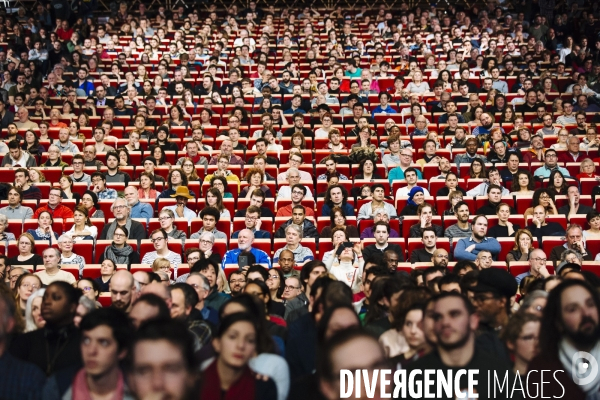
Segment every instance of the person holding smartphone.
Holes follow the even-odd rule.
[[[335,256],[331,257],[324,261],[328,271],[332,274],[339,280],[346,283],[352,289],[353,293],[357,293],[361,291],[360,278],[363,273],[364,263],[364,259],[362,254],[363,246],[362,242],[350,242],[346,241],[337,243],[334,250]]]

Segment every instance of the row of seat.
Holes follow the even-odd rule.
[[[99,240],[95,241],[79,241],[74,244],[73,252],[83,257],[86,264],[98,263],[106,248],[113,242],[109,240]],[[317,241],[313,239],[302,239],[300,244],[310,249],[316,258],[322,257],[324,253],[335,249],[330,239],[321,239]],[[404,260],[408,260],[411,253],[416,250],[424,248],[423,244],[420,239],[410,238],[406,243],[403,238],[390,238],[389,242],[397,245],[402,248]],[[266,252],[269,256],[273,256],[275,251],[285,246],[286,239],[276,239],[272,241],[267,239],[255,239],[253,247]],[[506,265],[506,255],[514,248],[514,238],[497,238],[502,249],[497,257],[498,266]],[[543,238],[541,247],[534,241],[533,246],[544,250],[548,258],[553,248],[564,244],[564,238],[551,236]],[[187,240],[183,243],[171,239],[168,244],[170,250],[181,254],[189,249],[198,247],[198,240]],[[223,257],[227,250],[238,248],[237,240],[233,239],[228,243],[222,239],[217,239],[213,246],[213,251]],[[139,244],[135,241],[128,241],[135,251],[139,251],[141,258],[148,252],[155,251],[150,240],[144,240]],[[586,240],[587,251],[593,256],[600,253],[600,237]],[[6,253],[9,258],[19,255],[17,241],[8,242]],[[437,238],[435,247],[444,249],[452,254],[449,238]],[[51,245],[47,241],[35,241],[35,251],[38,255]],[[361,239],[365,247],[375,243],[375,239]],[[600,268],[600,262],[597,262],[598,268]]]

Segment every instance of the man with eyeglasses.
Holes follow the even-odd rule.
[[[251,206],[246,209],[245,219],[245,223],[246,229],[250,230],[254,234],[254,238],[259,239],[271,239],[271,233],[267,231],[260,229],[262,223],[261,219],[261,211],[259,207]],[[238,238],[238,236],[243,230],[238,230],[232,234],[231,238],[234,239]]]
[[[239,270],[235,270],[228,276],[228,281],[231,292],[231,296],[234,297],[238,296],[243,293],[247,280],[244,272]]]
[[[169,237],[167,233],[161,228],[153,231],[150,236],[150,241],[154,244],[155,251],[149,252],[144,255],[142,259],[142,264],[152,264],[158,257],[166,259],[174,266],[174,276],[177,277],[177,268],[182,262],[181,255],[170,250],[168,246]]]
[[[87,183],[88,187],[91,183],[91,176],[84,172],[84,156],[79,154],[74,155],[72,163],[73,173],[69,175],[73,180],[75,182],[80,182]]]
[[[287,171],[283,171],[277,175],[277,183],[281,185],[287,183],[291,183],[291,179],[296,179],[294,178],[289,177],[298,175],[299,180],[312,182],[313,178],[311,174],[305,171],[298,170],[302,164],[304,160],[301,154],[294,152],[290,150],[289,161],[289,167]],[[283,165],[281,169],[284,169]]]
[[[253,232],[249,229],[244,229],[239,232],[238,239],[238,248],[227,251],[224,256],[222,263],[222,266],[233,265],[238,264],[238,258],[242,252],[247,253],[251,253],[255,259],[255,263],[270,269],[272,266],[270,257],[263,251],[252,246],[255,238]]]
[[[130,209],[125,198],[120,197],[115,199],[114,203],[111,206],[111,211],[115,217],[115,220],[111,223],[104,226],[99,238],[101,240],[112,240],[117,226],[126,227],[129,233],[128,239],[133,240],[137,240],[138,244],[142,239],[146,239],[146,230],[143,224],[130,218]],[[92,181],[94,184],[94,174],[92,177]]]
[[[589,150],[584,153],[583,149],[580,147],[582,146],[580,140],[577,136],[570,136],[567,140],[567,152],[561,152],[560,156],[558,157],[558,161],[562,163],[571,163],[576,162],[581,163],[583,159],[589,157]]]
[[[84,167],[95,167],[99,169],[100,167],[105,166],[103,162],[96,159],[96,152],[97,154],[96,147],[93,145],[88,145],[84,147],[83,153],[84,163]]]
[[[282,199],[291,199],[292,203],[284,207],[278,207],[277,216],[291,216],[293,207],[302,204],[302,200],[307,199],[312,199],[313,197],[309,188],[299,183],[301,179],[296,175],[298,170],[291,170],[290,175],[290,186],[281,187],[276,202]],[[314,217],[314,211],[309,207],[306,212],[308,216]],[[284,197],[289,194],[289,197]]]
[[[109,200],[117,198],[117,193],[115,189],[107,188],[106,185],[106,179],[104,173],[100,172],[96,172],[91,175],[91,190],[97,195],[99,200]]]
[[[64,281],[70,284],[74,284],[76,281],[75,277],[70,273],[60,269],[61,255],[61,250],[54,248],[47,248],[42,253],[45,269],[35,273],[40,279],[44,285],[48,285],[53,282],[58,281]]]
[[[582,136],[586,135],[588,125],[586,121],[586,113],[583,111],[578,111],[575,115],[576,122],[577,126],[569,131],[569,134],[575,136]]]
[[[389,172],[388,179],[391,185],[396,180],[405,180],[405,171],[411,166],[413,158],[413,154],[411,149],[401,149],[400,154],[400,164],[398,165]],[[421,171],[415,168],[418,179],[422,179]]]
[[[9,283],[10,289],[13,290],[15,289],[16,282],[20,276],[24,275],[29,273],[30,272],[26,269],[22,267],[10,267],[10,269],[8,273]]]
[[[37,219],[42,212],[47,212],[51,215],[53,219],[62,218],[73,218],[74,215],[72,209],[68,207],[61,204],[62,200],[62,192],[60,188],[51,188],[47,205],[38,208],[35,212],[33,216],[34,219]]]
[[[553,136],[558,135],[561,128],[554,125],[553,118],[552,114],[545,112],[542,117],[543,126],[535,132],[535,134],[543,137],[546,136]]]
[[[561,172],[564,177],[570,177],[569,171],[564,168],[557,165],[558,162],[557,153],[554,149],[547,149],[544,154],[544,166],[537,168],[534,173],[534,177],[548,178],[553,171],[557,170]]]

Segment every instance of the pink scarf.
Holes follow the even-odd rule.
[[[73,381],[72,388],[72,398],[79,400],[90,400],[92,399],[87,383],[86,378],[86,374],[85,369],[82,368],[76,375]],[[124,382],[122,374],[120,370],[117,384],[115,392],[112,400],[118,400],[123,399],[124,393]]]

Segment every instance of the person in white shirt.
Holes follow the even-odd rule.
[[[276,199],[276,203],[282,199],[291,199],[292,193],[292,187],[297,184],[300,184],[301,179],[300,172],[295,168],[290,168],[287,173],[287,180],[289,184],[288,186],[280,186]],[[313,195],[309,187],[305,186],[307,190],[305,198],[312,199]]]
[[[408,196],[411,189],[414,187],[418,186],[417,183],[418,178],[417,176],[416,169],[412,167],[406,169],[404,173],[405,179],[407,183],[407,186],[399,188],[396,192],[395,197],[397,199],[403,196]],[[426,188],[423,188],[425,198],[430,196],[430,194]]]
[[[312,183],[313,178],[311,174],[307,172],[298,170],[303,161],[303,157],[299,153],[294,153],[289,155],[289,164],[290,168],[286,171],[281,173],[277,176],[277,180],[278,184],[284,184],[288,182],[288,176],[289,172],[292,168],[296,170],[300,176],[300,179],[304,181],[311,181]]]
[[[154,245],[155,251],[149,252],[144,255],[141,264],[151,264],[158,258],[164,258],[174,265],[175,271],[182,262],[181,255],[172,251],[168,247],[168,243],[169,237],[165,230],[161,228],[154,230],[150,236],[150,239]]]

